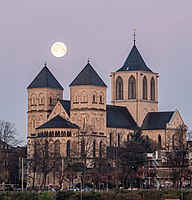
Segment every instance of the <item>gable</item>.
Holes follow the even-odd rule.
[[[173,115],[171,119],[170,118],[170,122],[167,124],[167,128],[177,128],[184,124],[184,122],[179,112],[176,110]]]
[[[70,120],[69,114],[68,113],[65,109],[61,102],[62,101],[58,101],[52,111],[48,119],[49,120],[53,118],[58,115],[62,116],[63,117],[68,120]]]

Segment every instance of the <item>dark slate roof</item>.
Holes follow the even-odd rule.
[[[63,91],[63,88],[54,76],[47,67],[45,63],[45,66],[44,67],[35,78],[30,84],[27,88],[27,89],[32,88],[51,88],[62,89]]]
[[[65,110],[70,117],[70,101],[68,100],[60,100],[60,102]]]
[[[173,117],[174,111],[170,111],[168,112],[149,112],[146,116],[141,127],[141,129],[146,130],[157,130],[164,129],[166,128],[166,124],[170,122],[172,115]]]
[[[93,68],[90,64],[91,63],[87,63],[87,64],[77,76],[72,82],[70,85],[71,86],[85,85],[89,85],[100,86],[107,87],[103,80],[101,78]]]
[[[118,70],[117,69],[117,73],[119,71],[145,71],[152,72],[147,66],[144,61],[136,46],[137,45],[134,45],[131,50],[129,54],[122,67]]]
[[[56,116],[47,122],[40,126],[35,129],[53,128],[79,128],[76,124],[72,123],[61,116],[59,115]]]
[[[124,128],[134,130],[136,130],[138,127],[135,121],[130,113],[126,107],[118,106],[107,105],[107,127],[110,128]]]

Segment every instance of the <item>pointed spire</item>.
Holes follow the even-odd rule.
[[[54,76],[47,67],[45,61],[45,64],[43,68],[35,78],[30,84],[27,89],[32,88],[49,88],[62,89],[63,91],[63,88]]]
[[[135,46],[136,38],[137,35],[136,34],[136,29],[134,29],[134,34],[132,35],[134,38],[133,42],[134,40],[134,44]]]
[[[45,67],[47,67],[47,64],[45,60],[44,68]]]
[[[87,85],[93,85],[98,86],[107,87],[103,80],[101,78],[93,68],[90,64],[91,63],[87,63],[85,67],[82,70],[72,82],[70,85],[70,86]]]
[[[122,67],[116,71],[147,71],[152,72],[147,66],[140,53],[137,48],[135,44],[135,37],[136,35],[134,31],[134,44],[131,50]]]

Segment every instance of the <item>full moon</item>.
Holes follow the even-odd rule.
[[[67,50],[67,48],[65,44],[61,42],[56,42],[51,46],[51,50],[52,54],[56,57],[62,57],[66,54]]]

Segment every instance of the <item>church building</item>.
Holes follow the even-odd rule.
[[[43,68],[30,84],[27,88],[28,92],[28,152],[29,158],[34,155],[35,149],[35,144],[38,142],[45,143],[49,148],[52,144],[56,152],[63,158],[70,157],[80,157],[82,154],[82,149],[86,152],[87,158],[104,157],[107,147],[121,147],[129,138],[129,134],[140,128],[145,135],[159,143],[160,145],[164,145],[172,136],[184,122],[181,116],[177,110],[173,111],[158,112],[158,84],[159,78],[158,73],[152,71],[147,65],[141,55],[134,41],[134,44],[123,65],[114,72],[111,73],[112,93],[111,105],[106,104],[107,85],[98,74],[93,66],[88,62],[79,74],[72,81],[70,85],[70,100],[63,99],[63,88],[46,65]],[[40,174],[36,171],[29,170],[33,178],[36,177],[34,185],[40,184]],[[47,183],[54,185],[58,182],[57,177],[53,176],[50,171]],[[32,178],[28,178],[28,185],[32,185]],[[93,163],[89,162],[86,167],[93,167]],[[87,144],[81,139],[86,137]]]

